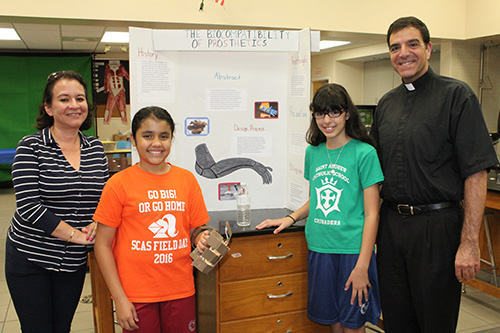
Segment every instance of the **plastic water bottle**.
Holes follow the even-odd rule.
[[[237,196],[237,225],[243,227],[250,226],[251,222],[251,209],[249,192],[245,182],[240,182],[240,189]]]

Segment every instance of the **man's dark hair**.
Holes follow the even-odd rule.
[[[390,36],[395,33],[408,27],[413,27],[419,30],[422,36],[426,48],[430,41],[430,35],[427,27],[422,21],[415,17],[401,17],[392,23],[389,28],[387,34],[387,43],[390,48]]]

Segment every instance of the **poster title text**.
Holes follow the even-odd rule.
[[[282,30],[278,31],[256,30],[185,30],[185,37],[191,40],[191,45],[192,49],[196,49],[200,47],[221,49],[228,48],[266,48],[271,40],[290,40],[290,31],[286,31]]]

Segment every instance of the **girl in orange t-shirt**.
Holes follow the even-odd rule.
[[[94,219],[99,222],[94,249],[100,270],[115,302],[117,320],[124,332],[194,332],[196,327],[194,294],[195,290],[190,255],[192,243],[202,254],[207,248],[208,231],[202,231],[200,227],[208,222],[209,218],[199,185],[191,172],[164,162],[170,152],[175,125],[169,113],[160,107],[147,107],[140,110],[135,116],[132,123],[132,143],[137,149],[141,161],[110,178],[104,188]]]

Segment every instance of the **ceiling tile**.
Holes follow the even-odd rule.
[[[0,22],[0,28],[13,28],[12,24],[8,23],[4,23]]]
[[[66,51],[84,51],[93,52],[95,48],[96,48],[98,43],[94,42],[83,42],[67,41],[63,41],[63,50]]]
[[[73,25],[61,25],[61,33],[63,37],[92,37],[101,38],[104,33],[105,27],[101,26],[93,26]]]
[[[25,42],[29,49],[34,50],[34,49],[41,50],[61,50],[61,39],[60,34],[59,25],[37,24],[21,24],[15,23],[14,26],[20,37]]]
[[[11,40],[0,40],[0,49],[3,50],[27,50],[26,45],[20,40],[15,41]]]

